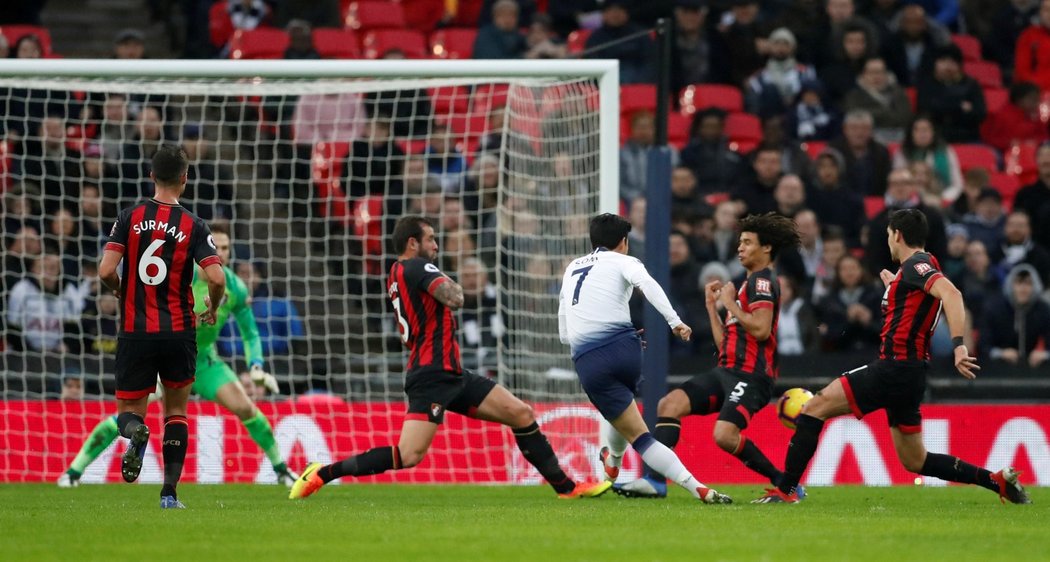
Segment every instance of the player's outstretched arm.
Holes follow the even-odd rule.
[[[966,328],[966,315],[962,294],[947,277],[942,276],[932,284],[928,291],[929,294],[941,300],[954,346],[954,363],[959,373],[967,379],[976,379],[976,371],[980,370],[975,357],[970,356],[967,348],[963,342]]]
[[[464,294],[461,286],[446,276],[446,280],[440,283],[432,283],[428,290],[433,297],[447,307],[456,310],[462,307],[464,303]]]
[[[672,330],[682,326],[687,329],[674,309],[661,286],[654,280],[641,263],[637,262],[634,266],[625,271],[626,277],[631,284],[642,292],[647,301],[663,316]],[[676,331],[675,335],[688,342],[691,332],[690,328],[687,333],[683,331],[685,338]]]
[[[226,290],[226,283],[225,274],[217,261],[210,264],[204,268],[204,273],[208,286],[209,293],[207,304],[208,308],[200,317],[201,321],[207,324],[214,324],[218,308],[221,304]]]
[[[98,269],[100,281],[109,289],[115,292],[119,291],[120,285],[120,278],[116,271],[124,253],[113,250],[106,249]]]

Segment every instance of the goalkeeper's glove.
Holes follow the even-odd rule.
[[[250,372],[250,377],[254,384],[264,386],[271,394],[279,394],[280,390],[276,378],[272,375],[264,370],[260,364],[251,365]]]

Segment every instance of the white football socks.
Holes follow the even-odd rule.
[[[608,422],[603,420],[602,425],[603,436],[610,450],[610,455],[605,462],[610,466],[615,467],[621,467],[626,449],[628,444],[625,438]]]
[[[693,477],[673,451],[664,445],[654,440],[641,455],[644,462],[658,472],[664,475],[691,493],[694,497],[701,499],[696,488],[707,487]]]

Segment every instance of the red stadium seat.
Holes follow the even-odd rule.
[[[400,3],[381,1],[360,1],[352,2],[347,6],[344,19],[345,27],[353,30],[398,29],[406,27],[403,9]]]
[[[493,108],[506,107],[509,93],[509,85],[505,84],[484,84],[476,87],[471,97],[471,113],[487,115]]]
[[[685,115],[691,115],[701,109],[708,107],[717,107],[730,112],[742,112],[744,107],[742,93],[738,88],[726,85],[706,84],[695,84],[684,87],[679,96],[680,112]]]
[[[630,84],[620,86],[620,111],[621,115],[629,115],[637,111],[642,110],[655,111],[657,103],[656,96],[656,89],[655,85],[647,84]]]
[[[691,118],[679,113],[671,112],[668,116],[668,143],[679,148],[685,147],[689,140],[689,131],[691,124]]]
[[[430,37],[430,48],[432,57],[438,59],[471,59],[475,40],[477,35],[477,29],[442,29],[434,32]]]
[[[985,100],[988,114],[990,117],[999,111],[1009,103],[1009,90],[1002,88],[986,88],[984,91]]]
[[[998,156],[995,150],[986,145],[978,144],[951,144],[958,158],[962,172],[965,172],[973,168],[982,167],[991,172],[999,171],[998,160]]]
[[[577,54],[583,52],[585,49],[586,42],[591,33],[591,30],[581,29],[572,32],[568,35],[567,42],[567,47],[570,54]]]
[[[50,57],[52,54],[52,43],[50,33],[48,29],[42,26],[24,25],[4,25],[0,28],[0,32],[7,40],[8,46],[13,51],[16,42],[25,35],[34,34],[40,41],[42,48],[44,57]]]
[[[728,148],[732,151],[742,155],[747,155],[757,148],[760,143],[760,140],[750,139],[741,139],[739,140],[731,140],[728,145]]]
[[[233,34],[234,30],[232,22],[227,11],[228,4],[225,2],[216,2],[209,8],[209,37],[213,46],[218,47],[224,46],[230,39]]]
[[[331,59],[358,59],[363,58],[359,40],[355,32],[343,29],[325,28],[318,28],[313,31],[313,39],[315,48],[322,58]]]
[[[365,271],[370,275],[383,275],[383,268],[384,250],[383,246],[385,238],[383,217],[385,216],[385,208],[383,196],[368,196],[353,202],[353,230],[354,236],[359,237],[365,260]]]
[[[959,48],[963,55],[965,61],[980,61],[983,59],[980,41],[974,36],[963,34],[953,34],[951,38],[954,44]]]
[[[827,146],[827,142],[821,141],[808,141],[803,144],[804,149],[811,160],[815,160],[825,149]]]
[[[1011,149],[1005,156],[1005,169],[1006,173],[1017,177],[1022,185],[1026,185],[1034,182],[1038,177],[1038,169],[1036,159],[1036,154],[1038,149],[1038,145],[1028,143],[1014,145]]]
[[[885,198],[878,196],[866,196],[864,199],[865,212],[868,219],[872,219],[885,209]]]
[[[427,59],[427,49],[424,34],[413,30],[388,29],[370,31],[364,36],[363,45],[365,57],[369,59],[379,59],[390,49],[400,49],[408,59]]]
[[[463,86],[442,86],[435,88],[430,88],[428,91],[435,116],[442,116],[457,113],[461,114],[465,113],[469,110],[470,96],[469,90]]]
[[[737,141],[741,141],[746,140],[760,142],[763,137],[760,120],[757,116],[751,114],[738,112],[729,114],[726,120],[725,127],[725,134],[730,140]]]
[[[997,190],[1002,197],[1004,204],[1008,209],[1012,209],[1014,199],[1018,191],[1021,189],[1022,185],[1017,176],[999,172],[992,172],[989,177],[989,184]]]
[[[289,44],[288,34],[282,30],[271,28],[257,28],[253,30],[239,30],[235,31],[230,41],[230,59],[282,59]]]
[[[917,89],[914,87],[908,87],[904,89],[909,101],[912,112],[917,112]]]
[[[996,63],[985,61],[964,61],[963,66],[964,73],[973,78],[980,84],[982,88],[1000,88],[1003,86],[1001,69]]]

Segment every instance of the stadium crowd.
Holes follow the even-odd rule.
[[[416,0],[355,2],[186,1],[184,56],[235,58],[616,58],[621,62],[622,102],[621,196],[623,213],[632,220],[631,254],[645,258],[646,150],[655,143],[655,45],[648,31],[659,16],[673,18],[673,106],[669,127],[673,150],[670,298],[697,336],[671,348],[676,357],[711,355],[702,286],[711,279],[739,279],[735,223],[745,213],[777,212],[796,219],[804,245],[780,258],[777,267],[784,288],[780,326],[780,353],[789,355],[874,349],[881,323],[879,270],[893,268],[886,246],[887,213],[899,208],[920,207],[933,227],[928,248],[965,297],[973,327],[971,347],[983,358],[1045,370],[1050,349],[1050,144],[1050,0],[957,0]],[[208,221],[231,221],[257,200],[288,201],[292,217],[322,218],[303,227],[332,273],[349,278],[346,290],[380,299],[388,252],[381,235],[404,211],[439,216],[443,269],[458,274],[468,298],[462,319],[465,354],[482,366],[507,329],[495,305],[497,256],[538,254],[524,265],[540,293],[556,289],[558,264],[543,259],[536,241],[547,226],[543,213],[523,209],[498,221],[498,195],[506,89],[480,87],[268,98],[213,105],[197,119],[187,119],[179,100],[155,94],[98,94],[11,88],[1,89],[4,272],[0,287],[5,353],[106,354],[115,348],[117,301],[99,289],[94,267],[115,210],[151,192],[146,163],[162,141],[182,142],[193,161],[185,204]],[[253,248],[237,252],[235,267],[256,294],[254,307],[269,353],[291,354],[293,341],[306,337],[294,300],[270,291],[263,256],[251,256]],[[541,146],[513,146],[545,159],[551,169],[550,194],[594,189],[578,183],[572,134],[556,111],[540,123]],[[8,31],[30,21],[0,21],[0,54],[20,59],[53,56],[45,29],[7,38]],[[143,33],[125,29],[112,43],[115,58],[145,58]],[[366,302],[370,328],[389,331],[384,302]],[[229,164],[221,150],[235,150],[240,168]],[[942,333],[934,352],[951,354]],[[273,193],[247,192],[266,185]]]

